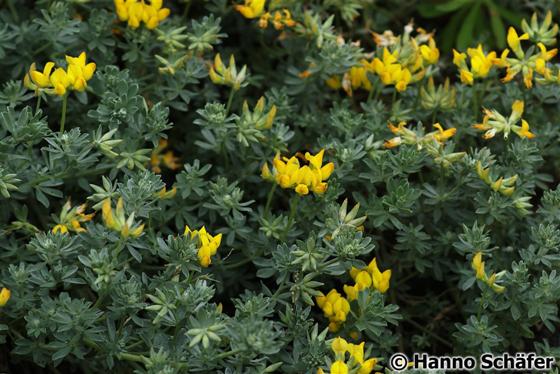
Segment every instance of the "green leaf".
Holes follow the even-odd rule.
[[[495,37],[497,47],[501,49],[505,48],[506,42],[505,44],[506,39],[505,30],[506,28],[499,13],[499,12],[492,2],[489,2],[488,5],[489,14],[491,25],[492,30]]]
[[[473,36],[474,27],[476,22],[480,15],[480,9],[481,5],[478,1],[470,10],[467,16],[464,20],[463,24],[459,31],[457,38],[457,45],[459,49],[463,50],[470,46],[472,42]]]
[[[445,11],[441,11],[436,9],[432,3],[424,3],[426,4],[422,4],[418,5],[417,9],[420,15],[425,18],[435,18],[443,15],[449,12]]]
[[[497,10],[501,16],[502,17],[512,25],[515,26],[519,26],[523,17],[524,16],[516,12],[514,12],[497,4],[492,2],[493,5]]]
[[[472,0],[451,0],[444,3],[433,6],[436,11],[445,12],[451,12],[455,11],[464,6],[466,6],[470,3],[475,2]],[[475,0],[477,3],[479,2]]]
[[[441,33],[437,33],[442,35],[441,48],[445,51],[450,51],[455,43],[455,36],[460,25],[463,20],[465,15],[468,11],[468,8],[463,8],[458,12],[453,15],[450,20]]]

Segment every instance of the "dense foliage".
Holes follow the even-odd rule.
[[[276,0],[205,1],[119,0],[23,1],[5,0],[0,11],[0,255],[0,372],[262,373],[351,373],[390,372],[386,362],[393,352],[477,355],[483,352],[535,352],[560,359],[559,311],[560,291],[559,86],[556,14],[517,3],[513,12],[490,1],[475,1],[476,11],[465,11],[473,1],[452,0],[419,7],[418,14],[436,18],[455,11],[471,26],[447,28],[458,36],[458,50],[442,48],[430,24],[412,24],[407,12],[388,18],[407,1],[330,0],[312,1]],[[483,12],[498,12],[498,21],[476,28]]]

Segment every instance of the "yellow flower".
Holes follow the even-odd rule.
[[[338,360],[333,363],[330,368],[330,373],[333,374],[348,374],[348,367],[345,362]]]
[[[357,275],[355,280],[358,290],[363,290],[370,287],[373,283],[372,278],[367,271],[360,271]]]
[[[336,355],[344,355],[348,348],[348,342],[344,339],[340,337],[338,337],[333,340],[331,344],[331,348]]]
[[[134,212],[127,219],[125,216],[123,198],[119,197],[115,211],[113,211],[111,200],[108,198],[103,201],[102,210],[102,216],[105,226],[110,229],[120,233],[121,237],[126,238],[130,237],[135,238],[139,237],[143,233],[144,224],[138,225],[134,223]]]
[[[467,55],[466,54],[462,52],[458,52],[457,50],[453,49],[453,64],[457,66],[463,65],[465,63]]]
[[[87,205],[83,204],[72,208],[70,198],[63,206],[60,214],[58,218],[58,224],[53,227],[52,232],[64,234],[70,231],[78,233],[87,231],[81,226],[81,223],[88,222],[94,217],[95,213],[87,214],[84,213]]]
[[[376,258],[374,258],[368,266],[368,270],[369,270],[372,277],[373,284],[374,288],[378,290],[379,292],[384,293],[389,289],[391,274],[392,273],[390,269],[383,272],[380,271],[377,265]]]
[[[59,96],[63,96],[67,93],[67,89],[71,84],[71,80],[69,76],[66,71],[62,68],[57,68],[51,75],[50,80],[51,84],[54,89],[55,94]]]
[[[289,159],[285,157],[281,158],[278,153],[273,161],[273,171],[271,172],[266,163],[260,174],[266,179],[273,180],[284,189],[292,188],[300,195],[307,195],[310,191],[316,194],[323,194],[329,185],[325,182],[330,176],[334,170],[334,165],[332,162],[322,166],[323,160],[324,150],[322,150],[314,156],[308,152],[304,155],[304,159],[310,164],[301,166],[297,157],[293,156]]]
[[[516,132],[520,137],[530,139],[534,138],[536,136],[535,134],[530,132],[529,129],[529,125],[527,121],[523,119],[522,120],[522,124],[520,129]]]
[[[485,263],[482,260],[482,252],[478,251],[474,256],[472,260],[471,266],[476,273],[476,278],[482,280],[486,280],[486,275],[484,267]]]
[[[520,41],[529,39],[529,34],[525,33],[520,36],[516,32],[515,28],[511,27],[509,27],[507,35],[507,43],[510,48],[517,54],[523,54],[522,50],[520,47]]]
[[[213,236],[207,232],[204,226],[199,230],[191,230],[188,225],[185,228],[184,235],[190,235],[191,239],[197,239],[198,250],[197,254],[199,262],[202,267],[208,267],[211,263],[211,257],[217,253],[217,250],[221,243],[222,235],[221,233],[215,236]]]
[[[497,58],[496,52],[491,51],[487,54],[484,53],[482,46],[480,44],[475,48],[467,48],[467,54],[453,50],[453,62],[459,69],[459,74],[461,82],[468,85],[472,85],[477,78],[486,78],[494,65],[498,64],[501,60]],[[467,55],[469,59],[470,67],[467,63]]]
[[[357,299],[359,291],[360,291],[357,284],[353,286],[348,285],[344,285],[343,288],[344,291],[349,302]]]
[[[391,52],[385,47],[383,51],[382,59],[375,58],[372,63],[373,71],[380,77],[381,81],[384,85],[394,85],[397,91],[401,92],[405,90],[411,81],[412,83],[413,77],[409,69],[398,63],[398,51]],[[417,76],[414,80],[418,80],[421,76]]]
[[[384,141],[384,147],[389,149],[397,147],[402,144],[402,139],[399,137],[394,137],[394,138],[387,140]]]
[[[467,54],[470,56],[471,70],[476,77],[486,77],[488,74],[492,66],[494,65],[497,58],[496,52],[492,51],[485,55],[481,45],[480,44],[475,48],[471,48],[467,49]]]
[[[350,310],[350,305],[347,299],[346,299],[335,290],[333,288],[326,296],[322,294],[316,297],[316,301],[318,306],[322,309],[324,314],[330,321],[329,328],[330,331],[337,331],[339,327],[346,319],[346,317]]]
[[[495,283],[497,279],[497,274],[495,273],[493,273],[488,279],[486,282],[496,293],[502,293],[505,291],[505,287],[497,284]]]
[[[430,36],[428,43],[428,45],[421,45],[420,47],[420,51],[423,58],[428,64],[436,64],[438,61],[440,56],[440,52],[436,45],[435,40],[431,37]]]
[[[92,78],[94,73],[96,69],[96,65],[94,62],[86,63],[86,53],[82,52],[78,57],[66,56],[66,60],[68,65],[67,72],[68,78],[74,90],[81,91],[85,90],[88,81]]]
[[[11,291],[7,288],[3,287],[0,291],[0,307],[4,307],[7,303],[9,300],[11,296]]]
[[[332,89],[337,90],[341,88],[342,86],[341,79],[337,76],[332,76],[325,81],[328,86]]]
[[[28,73],[25,78],[28,83],[27,87],[30,88],[29,83],[32,82],[36,87],[41,88],[47,88],[51,86],[51,81],[50,79],[51,73],[55,65],[53,62],[47,62],[42,72],[37,71],[35,62],[32,64]]]
[[[460,78],[461,82],[468,85],[472,85],[474,82],[474,77],[473,73],[468,70],[464,69],[461,69],[460,72]]]
[[[440,124],[437,123],[432,126],[438,130],[435,134],[434,132],[434,138],[439,142],[444,142],[448,139],[452,137],[456,134],[456,128],[449,128],[444,130]]]
[[[348,347],[348,351],[350,355],[357,363],[362,364],[364,361],[364,352],[365,342],[361,342],[360,344],[349,344]]]
[[[54,62],[48,62],[42,72],[36,71],[36,64],[33,63],[24,78],[24,86],[37,92],[41,89],[48,94],[55,94],[59,96],[64,96],[69,88],[79,91],[83,91],[86,87],[88,80],[92,78],[96,67],[95,63],[86,64],[86,54],[83,52],[77,57],[66,56],[67,66],[67,70],[61,67],[55,68]]]
[[[358,371],[358,374],[367,374],[371,373],[371,372],[377,364],[377,359],[373,358],[371,358],[361,363],[360,367]]]
[[[504,136],[506,140],[511,132],[516,133],[519,137],[531,139],[537,135],[529,131],[529,123],[521,118],[524,110],[524,102],[520,100],[516,100],[512,105],[512,112],[508,118],[505,117],[495,110],[484,109],[485,114],[482,123],[473,125],[472,127],[479,130],[486,131],[482,138],[489,139],[493,137],[498,133],[503,132]],[[517,125],[520,119],[521,119],[521,126]]]
[[[148,29],[155,29],[159,24],[162,21],[168,17],[170,13],[170,9],[166,8],[163,8],[163,0],[151,0],[148,5],[144,0],[114,0],[115,7],[119,20],[124,21],[128,21],[128,26],[134,29],[139,27],[141,22],[144,22]]]
[[[241,13],[245,18],[252,19],[256,18],[262,15],[264,11],[265,0],[245,0],[243,5],[238,4],[234,6],[235,10]]]

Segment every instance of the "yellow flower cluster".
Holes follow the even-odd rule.
[[[263,164],[261,175],[265,180],[273,181],[285,189],[292,188],[300,195],[306,195],[311,191],[317,194],[323,194],[327,189],[328,185],[326,181],[330,176],[334,170],[334,164],[331,162],[323,166],[324,148],[314,156],[307,151],[303,157],[299,153],[289,158],[277,155],[273,161],[273,167],[272,172],[269,168],[267,163]],[[298,157],[304,159],[308,164],[302,166],[299,161]]]
[[[389,122],[388,126],[393,134],[398,135],[388,140],[386,140],[384,144],[385,148],[394,148],[402,144],[416,145],[420,149],[425,145],[431,143],[436,142],[441,144],[456,134],[456,128],[443,129],[443,128],[438,122],[432,126],[437,130],[424,135],[423,135],[411,130],[406,127],[406,122],[402,121],[395,126]]]
[[[198,251],[197,255],[199,260],[200,265],[203,267],[208,267],[211,263],[211,257],[217,253],[217,250],[221,243],[222,235],[221,233],[217,235],[213,236],[209,234],[206,230],[204,226],[199,230],[191,230],[188,225],[185,228],[184,235],[190,235],[191,239],[198,239]]]
[[[353,344],[340,337],[337,337],[331,341],[331,348],[335,356],[335,361],[330,366],[330,374],[346,374],[350,373],[363,374],[370,374],[374,369],[377,364],[377,358],[370,358],[366,360],[364,350],[365,346],[365,342],[361,342],[360,344]],[[325,373],[323,369],[319,368],[316,374],[323,374]]]
[[[479,177],[496,192],[498,192],[505,196],[512,196],[515,191],[515,184],[518,178],[517,174],[508,178],[501,177],[496,180],[493,180],[490,175],[490,167],[483,168],[482,164],[479,160],[476,165],[476,171]]]
[[[341,77],[336,76],[330,77],[326,82],[328,86],[334,89],[343,88],[348,95],[352,97],[352,91],[361,88],[370,91],[373,87],[367,73],[376,74],[380,79],[382,84],[386,86],[393,85],[398,92],[405,91],[409,84],[416,82],[423,78],[427,71],[427,67],[438,62],[440,54],[432,34],[427,33],[422,29],[418,29],[419,34],[415,37],[411,37],[412,25],[407,25],[403,36],[394,36],[391,32],[387,32],[382,36],[374,33],[378,47],[382,47],[381,54],[369,61],[365,59],[360,60],[359,64],[353,67]]]
[[[166,8],[163,8],[163,0],[150,0],[148,5],[144,0],[114,0],[117,15],[120,21],[128,21],[128,26],[134,29],[139,27],[142,21],[148,29],[155,29],[159,24],[162,21],[168,17],[170,13],[170,9]]]
[[[172,150],[165,151],[168,147],[168,143],[167,139],[160,139],[156,148],[152,151],[150,161],[151,168],[154,173],[161,173],[161,166],[162,164],[167,168],[171,170],[176,170],[181,167],[181,163],[179,163],[179,158],[175,156]]]
[[[381,81],[384,85],[393,85],[397,91],[401,92],[405,90],[410,83],[417,82],[425,76],[428,66],[436,64],[439,60],[440,54],[432,34],[420,28],[417,29],[418,35],[412,37],[413,26],[410,24],[405,27],[404,35],[394,37],[391,32],[382,37],[377,34],[376,42],[379,46],[383,46],[382,55],[375,58],[372,62],[374,72],[380,77]]]
[[[341,324],[345,322],[347,315],[350,311],[350,302],[357,299],[359,292],[368,289],[374,289],[384,294],[389,289],[391,274],[391,270],[380,271],[377,264],[376,258],[374,258],[365,269],[360,269],[352,267],[350,271],[350,275],[355,282],[354,286],[346,285],[342,286],[347,297],[343,297],[337,290],[333,289],[326,295],[322,294],[316,297],[317,306],[323,310],[325,317],[329,319],[329,330],[335,332],[340,328]]]
[[[123,200],[121,196],[118,200],[115,211],[113,211],[111,200],[108,198],[103,201],[102,208],[102,215],[105,226],[110,229],[119,232],[122,238],[126,238],[130,237],[135,238],[139,237],[142,233],[144,228],[144,224],[139,225],[134,223],[134,212],[127,219],[125,216]]]
[[[245,0],[243,4],[238,4],[234,5],[234,9],[241,13],[245,18],[252,19],[259,18],[258,24],[260,28],[267,28],[271,22],[276,30],[281,30],[287,27],[292,27],[296,25],[296,23],[292,18],[290,11],[287,9],[283,9],[272,11],[265,11],[266,0]]]
[[[337,90],[342,88],[346,92],[348,96],[353,96],[353,91],[361,88],[368,91],[372,90],[373,86],[367,75],[369,71],[371,74],[373,71],[373,67],[371,63],[364,59],[362,59],[357,66],[354,66],[340,78],[339,76],[333,76],[326,80],[326,84],[331,88]],[[304,73],[302,77],[306,77]]]
[[[316,297],[317,306],[323,310],[325,317],[329,319],[329,330],[333,332],[338,330],[341,324],[345,322],[347,315],[350,311],[350,305],[348,300],[342,296],[339,292],[334,289],[332,289],[326,296],[322,294]]]
[[[259,19],[258,24],[260,28],[267,28],[270,21],[276,30],[281,30],[287,27],[294,27],[297,23],[292,19],[290,11],[287,9],[282,9],[271,12],[267,12],[263,13]]]
[[[265,113],[265,109],[266,101],[264,97],[261,97],[257,102],[254,108],[253,112],[250,111],[249,106],[246,100],[244,101],[242,109],[242,118],[246,119],[250,123],[255,124],[255,128],[260,130],[265,129],[270,129],[274,121],[277,111],[276,105],[272,105],[269,111]]]
[[[472,126],[474,129],[485,131],[483,138],[488,139],[493,138],[498,133],[503,132],[505,140],[512,131],[520,137],[530,139],[534,138],[536,135],[530,132],[528,122],[521,118],[524,110],[524,102],[520,100],[516,100],[512,105],[512,112],[508,118],[505,117],[495,110],[484,109],[484,114],[483,122]],[[520,119],[521,119],[521,126],[517,125]]]
[[[482,252],[478,251],[473,257],[471,265],[476,274],[476,278],[482,281],[492,288],[496,293],[501,293],[505,291],[505,287],[497,284],[496,281],[501,277],[502,273],[498,274],[494,273],[489,277],[487,275],[485,269],[485,263],[482,259]]]
[[[491,51],[485,54],[481,45],[480,44],[475,48],[467,48],[467,54],[453,50],[453,62],[459,69],[459,75],[462,83],[469,85],[473,84],[475,79],[480,78],[485,78],[490,73],[491,69],[494,65],[500,64],[501,60],[497,56],[496,51]],[[467,62],[467,56],[468,56],[470,65]]]
[[[78,206],[72,207],[69,199],[63,206],[60,214],[58,219],[58,223],[52,230],[53,233],[60,233],[64,234],[70,231],[75,232],[85,232],[86,230],[81,225],[81,223],[89,221],[94,217],[95,213],[87,214],[84,213],[87,205],[83,204]]]
[[[239,72],[237,70],[235,59],[233,55],[230,56],[229,62],[229,66],[226,66],[222,61],[220,54],[218,52],[215,56],[213,65],[209,68],[209,75],[211,80],[214,84],[230,86],[229,87],[236,91],[240,89],[244,82],[247,75],[247,68],[245,64]]]
[[[502,54],[501,61],[502,65],[507,68],[506,75],[501,81],[508,82],[520,73],[523,75],[523,82],[527,88],[533,87],[533,77],[535,72],[541,76],[538,80],[543,83],[557,80],[552,75],[552,70],[547,67],[547,62],[553,58],[557,53],[558,49],[547,50],[546,46],[540,42],[536,44],[540,52],[527,56],[521,45],[521,41],[530,39],[528,33],[518,35],[517,31],[512,27],[510,27],[507,36],[507,41],[508,45],[514,53],[515,57],[509,57],[509,49],[504,50]]]
[[[350,271],[350,275],[355,282],[354,286],[346,285],[342,286],[347,297],[348,301],[356,300],[360,291],[372,288],[377,290],[382,293],[385,293],[389,289],[391,274],[392,273],[390,269],[381,272],[377,265],[376,258],[374,258],[365,269],[360,269],[352,267]]]
[[[0,291],[0,307],[4,307],[7,303],[9,300],[11,296],[11,291],[7,288],[3,287]]]
[[[433,157],[434,162],[444,168],[448,168],[449,166],[463,158],[467,154],[464,152],[447,152],[445,149],[445,142],[456,134],[456,128],[451,128],[445,129],[438,123],[433,125],[434,131],[425,134],[422,128],[416,131],[406,128],[406,122],[401,122],[396,126],[389,123],[389,129],[397,136],[385,141],[384,148],[392,148],[402,145],[400,144],[416,145],[417,149],[424,149],[426,153]]]
[[[509,27],[507,34],[507,42],[508,48],[503,51],[499,57],[495,51],[485,52],[480,44],[475,48],[469,48],[466,54],[453,50],[453,62],[459,69],[459,76],[463,84],[472,85],[476,79],[487,77],[493,67],[506,68],[506,76],[501,80],[505,83],[511,81],[520,73],[523,77],[523,82],[527,88],[531,88],[534,80],[540,83],[560,83],[560,69],[555,75],[548,65],[549,61],[558,53],[557,49],[547,50],[547,45],[555,44],[558,31],[558,24],[551,27],[552,17],[550,11],[542,24],[538,24],[536,14],[532,16],[531,25],[523,20],[522,25],[524,33],[519,34],[514,27]],[[522,46],[522,41],[532,40],[535,45],[525,51]],[[467,64],[467,55],[469,60]]]
[[[33,90],[37,93],[42,92],[49,94],[55,94],[61,96],[65,96],[69,88],[78,91],[84,91],[87,86],[87,82],[92,78],[96,68],[96,64],[92,62],[86,64],[86,53],[82,52],[78,57],[66,56],[67,69],[60,67],[55,68],[55,62],[48,62],[42,71],[36,70],[36,64],[33,63],[24,78],[24,85],[29,89]]]

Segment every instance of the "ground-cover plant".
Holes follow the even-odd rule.
[[[517,26],[502,26],[507,48],[495,51],[482,44],[444,54],[437,45],[434,32],[412,23],[379,29],[366,1],[214,0],[23,1],[6,0],[0,12],[0,205],[0,372],[264,373],[356,373],[391,372],[386,363],[393,352],[472,355],[488,352],[534,352],[559,359],[560,244],[559,133],[560,69],[557,62],[557,26],[551,13],[536,14]]]

